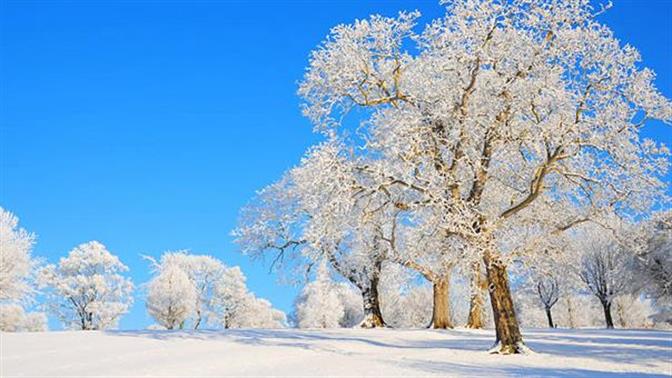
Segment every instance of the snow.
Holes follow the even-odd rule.
[[[19,333],[0,333],[0,376],[52,376],[119,377],[139,376],[168,377],[229,376],[388,376],[517,376],[522,374],[534,376],[596,376],[645,377],[672,376],[672,332],[647,330],[526,330],[526,342],[536,352],[529,355],[503,356],[486,354],[493,340],[492,331],[459,329],[452,330],[342,329],[310,330],[284,329],[273,330],[249,329],[218,331],[78,331]]]

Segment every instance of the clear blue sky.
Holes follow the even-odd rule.
[[[53,263],[79,243],[95,239],[104,243],[127,264],[137,286],[148,280],[148,267],[141,254],[159,255],[164,250],[185,249],[214,255],[230,265],[240,265],[247,275],[250,289],[288,312],[297,289],[279,285],[267,268],[239,254],[229,234],[236,222],[238,209],[254,195],[254,191],[279,178],[283,171],[297,163],[306,148],[318,140],[299,110],[296,91],[311,50],[322,40],[332,26],[374,13],[393,15],[400,10],[420,9],[426,21],[443,13],[437,2],[294,1],[290,2],[196,1],[0,1],[0,205],[18,214],[22,225],[40,236],[33,254]],[[657,85],[668,97],[672,96],[672,0],[635,1],[614,0],[615,7],[601,18],[613,28],[619,38],[639,48],[646,64],[658,73]],[[139,296],[131,312],[122,319],[120,328],[142,328],[152,323]],[[672,146],[671,128],[647,128],[647,135]]]

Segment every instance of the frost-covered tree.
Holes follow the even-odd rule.
[[[269,301],[257,297],[247,289],[245,277],[239,267],[229,267],[212,256],[191,254],[186,251],[165,252],[158,261],[150,257],[145,257],[151,262],[156,274],[148,286],[147,309],[160,325],[168,329],[190,327],[197,329],[205,323],[210,327],[237,328],[245,327],[252,328],[279,328],[284,327],[286,320],[283,312],[273,308]]]
[[[382,229],[389,226],[389,219],[381,216],[371,217],[369,209],[377,205],[373,198],[363,202],[358,201],[349,187],[342,187],[341,182],[351,181],[355,172],[351,171],[351,165],[338,149],[316,148],[307,155],[300,166],[288,172],[282,180],[267,187],[259,193],[255,201],[242,210],[239,224],[233,233],[243,252],[254,257],[263,257],[270,253],[274,255],[271,267],[293,263],[295,267],[306,271],[325,259],[332,269],[348,281],[360,291],[364,308],[365,315],[360,325],[367,328],[385,326],[380,307],[378,286],[382,264],[386,257],[386,251],[381,238]],[[317,181],[315,172],[330,170],[333,174],[325,176],[323,181]]]
[[[216,317],[216,322],[221,326],[225,328],[236,328],[241,326],[250,315],[254,316],[254,314],[249,314],[249,310],[254,302],[254,298],[249,292],[246,285],[246,278],[239,267],[234,267],[227,270],[226,274],[219,283],[215,286],[213,298],[213,306]]]
[[[215,286],[213,298],[213,304],[214,318],[218,325],[227,328],[241,328],[245,327],[258,328],[281,328],[285,327],[286,321],[286,317],[283,312],[272,307],[271,303],[267,300],[262,298],[258,298],[247,288],[245,276],[239,267],[228,268]]]
[[[0,331],[9,332],[18,332],[22,331],[29,332],[47,331],[47,319],[45,314],[41,312],[36,312],[26,313],[23,308],[23,307],[17,304],[2,304],[0,307]]]
[[[642,226],[643,240],[634,260],[634,275],[635,285],[648,297],[653,300],[657,312],[654,317],[661,322],[666,322],[672,325],[672,211],[667,211],[658,214]]]
[[[354,289],[352,284],[344,282],[336,283],[336,291],[343,308],[343,315],[339,322],[339,325],[344,328],[351,328],[361,324],[362,320],[364,317],[363,304],[362,297],[358,291]]]
[[[215,305],[215,295],[222,290],[219,286],[226,285],[235,285],[235,274],[226,266],[222,262],[211,256],[189,254],[188,251],[178,251],[174,252],[167,252],[162,255],[159,263],[150,257],[146,257],[151,261],[155,268],[160,271],[162,267],[172,265],[179,267],[188,277],[192,285],[196,292],[195,299],[195,303],[193,307],[193,314],[190,314],[191,322],[191,326],[196,330],[203,324],[215,325],[219,323],[219,316],[216,312]]]
[[[285,313],[272,307],[271,301],[261,298],[257,298],[253,293],[248,293],[236,307],[235,311],[227,318],[226,328],[284,328],[286,323],[286,317]]]
[[[340,326],[340,322],[344,315],[344,307],[339,297],[337,290],[337,285],[331,280],[329,271],[326,263],[321,263],[318,268],[315,279],[306,285],[297,299],[295,305],[295,310],[297,322],[300,328],[336,328]]]
[[[39,278],[40,285],[47,288],[47,299],[50,310],[57,316],[65,326],[76,329],[87,330],[96,330],[105,329],[116,326],[120,316],[127,312],[133,300],[132,294],[133,285],[130,279],[121,275],[129,269],[100,242],[92,241],[79,245],[69,252],[68,256],[60,259],[59,263],[55,265],[49,265],[41,270]]]
[[[167,329],[183,328],[185,322],[195,311],[198,301],[198,294],[193,282],[189,278],[188,274],[176,262],[169,262],[165,264],[161,264],[156,276],[150,281],[147,287],[147,292],[146,305],[148,313],[154,318],[156,322]]]
[[[18,226],[19,219],[12,213],[0,207],[0,331],[42,331],[47,329],[45,314],[37,312],[26,313],[24,307],[32,303],[34,291],[34,273],[38,262],[30,255],[35,241],[35,235]]]
[[[654,314],[655,312],[650,299],[641,298],[639,295],[625,294],[615,298],[612,303],[615,323],[619,325],[622,328],[650,328],[654,326]]]
[[[347,112],[362,107],[364,120],[349,150],[363,159],[357,168],[373,179],[366,187],[394,198],[396,208],[405,209],[404,219],[414,219],[428,212],[436,230],[454,246],[463,246],[464,260],[484,260],[496,330],[497,346],[493,351],[513,354],[525,350],[514,309],[507,270],[513,258],[539,252],[507,243],[504,234],[517,232],[519,227],[535,223],[543,234],[566,230],[591,220],[602,211],[618,210],[619,214],[638,214],[666,201],[661,177],[669,165],[667,149],[639,137],[639,131],[648,119],[672,120],[672,106],[653,86],[654,73],[641,67],[639,53],[630,46],[622,46],[609,29],[597,21],[598,14],[587,1],[557,0],[521,0],[511,1],[467,0],[448,4],[446,16],[415,32],[418,13],[402,13],[396,18],[376,16],[347,25],[336,26],[323,44],[313,52],[300,92],[305,100],[304,111],[319,132],[344,137],[349,132]]]
[[[554,328],[556,327],[553,321],[552,312],[553,306],[559,301],[560,289],[558,279],[552,274],[546,274],[538,277],[535,284],[538,297],[544,308],[547,318],[549,327]]]
[[[598,229],[592,228],[580,242],[578,248],[581,248],[580,266],[578,274],[580,278],[589,290],[600,302],[603,308],[606,328],[614,328],[614,324],[611,309],[613,300],[618,296],[628,292],[632,284],[630,266],[632,255],[623,245],[600,233]]]
[[[19,219],[12,213],[0,207],[0,301],[5,302],[20,302],[30,295],[32,291],[30,283],[30,279],[35,263],[31,256],[31,251],[35,241],[35,235],[18,226]]]

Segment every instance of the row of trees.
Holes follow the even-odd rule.
[[[242,213],[240,225],[234,232],[242,251],[255,257],[273,253],[273,266],[309,267],[323,260],[361,291],[365,312],[363,327],[385,326],[379,298],[380,271],[384,263],[391,261],[413,270],[430,282],[433,289],[432,327],[451,327],[448,296],[452,274],[459,272],[471,282],[469,327],[482,327],[484,298],[488,295],[496,332],[495,353],[517,353],[525,350],[513,299],[509,270],[516,265],[537,268],[542,276],[554,273],[557,261],[577,255],[569,253],[583,234],[594,232],[610,234],[613,243],[654,264],[659,260],[642,251],[641,237],[624,234],[632,221],[650,217],[652,210],[670,206],[663,177],[669,165],[669,150],[639,135],[649,119],[672,121],[672,104],[655,89],[653,72],[640,66],[640,56],[632,46],[622,46],[609,29],[596,20],[601,12],[582,0],[520,0],[510,1],[466,0],[449,3],[445,16],[418,29],[419,12],[400,13],[398,17],[376,16],[347,25],[338,25],[313,53],[300,90],[305,114],[326,140],[310,149],[299,165],[263,191]],[[587,255],[581,277],[607,308],[614,293],[595,286]],[[663,292],[649,293],[657,298],[667,292],[663,274],[654,279]],[[542,283],[539,291],[554,290]],[[669,250],[651,253],[669,255]]]
[[[163,327],[167,329],[184,328],[188,325],[195,330],[202,326],[221,328],[239,328],[243,327],[262,328],[282,328],[286,322],[285,314],[281,311],[274,309],[269,301],[257,297],[249,291],[245,283],[246,279],[239,267],[228,267],[218,260],[210,256],[189,254],[185,251],[165,253],[159,261],[149,258],[154,268],[155,276],[148,284],[147,309],[150,315]]]
[[[605,326],[605,316],[599,299],[581,282],[576,273],[568,269],[569,276],[560,276],[543,284],[545,288],[540,290],[538,282],[515,271],[514,304],[522,326],[535,328],[548,327],[580,328]],[[357,327],[363,318],[362,299],[354,287],[329,271],[327,264],[321,263],[315,274],[315,278],[306,285],[296,301],[292,321],[298,328],[318,328]],[[408,270],[393,263],[386,263],[381,274],[380,295],[381,311],[387,325],[396,328],[419,328],[428,327],[432,319],[433,298],[432,287],[423,282]],[[647,296],[628,290],[611,298],[614,326],[625,328],[669,327],[672,315],[667,309],[667,318],[659,318],[662,309]],[[469,320],[469,282],[456,273],[450,281],[451,290],[447,300],[451,309],[450,322],[456,325],[466,325]],[[484,327],[493,328],[492,319],[485,311],[483,321]],[[633,283],[632,288],[638,286]]]
[[[56,316],[69,329],[96,330],[116,327],[121,316],[128,311],[133,302],[134,285],[125,274],[129,269],[100,242],[93,241],[77,246],[55,264],[44,265],[31,254],[36,236],[19,227],[18,218],[0,207],[0,331],[38,331],[47,329],[47,318],[44,312],[26,312],[26,308],[41,307]],[[165,253],[158,262],[148,257],[155,275],[146,286],[146,304],[148,312],[162,328],[170,329],[188,327],[196,329],[202,324],[212,327],[280,327],[285,325],[285,314],[272,307],[269,301],[257,297],[247,289],[244,275],[238,267],[229,268],[213,257],[179,251]],[[45,297],[42,306],[34,306],[37,293]]]

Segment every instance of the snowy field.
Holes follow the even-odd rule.
[[[226,376],[521,376],[663,377],[672,375],[672,332],[637,330],[527,330],[525,334],[528,345],[535,350],[535,354],[523,356],[488,355],[485,351],[493,340],[492,332],[459,329],[448,331],[418,330],[372,330],[350,329],[316,330],[250,330],[219,331],[150,331],[1,333],[1,376],[62,377],[168,376],[175,377]]]

